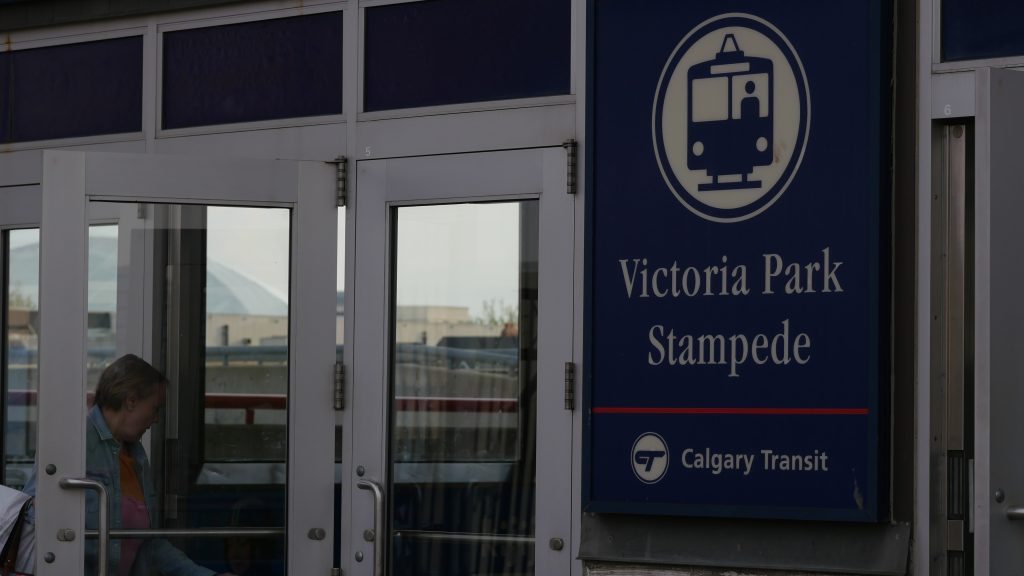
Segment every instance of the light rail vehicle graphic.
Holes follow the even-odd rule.
[[[687,166],[692,170],[705,170],[713,181],[699,184],[700,192],[733,189],[756,188],[761,186],[761,182],[748,179],[755,166],[771,165],[773,142],[773,62],[767,58],[746,56],[739,46],[734,34],[725,34],[719,50],[714,59],[694,64],[688,71],[687,83],[689,92],[687,116],[688,147]],[[720,176],[740,176],[740,180],[720,181]]]
[[[811,106],[809,85],[804,67],[792,43],[771,23],[753,14],[727,13],[705,20],[684,35],[666,60],[655,91],[651,117],[653,152],[663,179],[674,197],[692,213],[708,221],[727,223],[742,221],[759,215],[778,200],[793,181],[799,169],[810,134]]]

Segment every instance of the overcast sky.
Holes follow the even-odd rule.
[[[518,302],[519,212],[517,203],[492,203],[405,207],[399,208],[398,269],[398,304],[403,305],[440,305],[469,307],[471,315],[480,316],[485,300],[513,307]],[[288,210],[264,208],[211,207],[208,212],[208,257],[229,267],[262,285],[281,299],[287,301],[288,287]],[[341,208],[339,222],[338,267],[337,290],[343,290],[345,221]],[[12,248],[38,242],[38,231],[29,230],[11,232]],[[116,236],[116,226],[92,228],[92,235]]]
[[[503,302],[510,307],[516,303],[518,291],[518,205],[503,204],[467,204],[440,206],[405,207],[399,208],[398,264],[398,304],[403,305],[440,305],[469,307],[472,315],[480,315],[483,301]],[[213,207],[208,212],[208,257],[229,266],[266,287],[278,297],[287,300],[288,212],[282,209]],[[339,221],[339,241],[338,290],[344,290],[344,220]]]

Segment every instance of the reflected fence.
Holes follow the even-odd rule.
[[[521,395],[519,350],[515,348],[463,348],[402,342],[393,348],[392,417],[395,462],[508,462],[518,458]],[[287,370],[289,348],[285,345],[269,346],[219,346],[206,348],[207,387],[204,397],[205,421],[211,436],[235,440],[226,444],[254,446],[253,450],[228,450],[207,446],[207,461],[227,462],[284,461],[287,398],[285,385],[253,391],[252,367],[279,372]],[[9,476],[34,461],[37,418],[38,357],[35,350],[13,347],[8,350],[5,444],[5,459]],[[116,356],[115,348],[94,347],[88,350],[87,362],[91,382]],[[261,436],[261,442],[245,442],[247,436]],[[336,346],[337,358],[343,357],[344,345]],[[86,392],[86,405],[92,405],[92,392]],[[287,376],[280,378],[268,379],[286,383]],[[268,438],[279,438],[279,442],[266,442]],[[434,432],[424,437],[424,428]]]

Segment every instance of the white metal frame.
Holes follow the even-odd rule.
[[[930,511],[931,489],[930,483],[931,397],[930,389],[931,375],[930,369],[931,359],[930,342],[931,320],[931,259],[921,255],[929,254],[933,239],[931,229],[932,187],[932,136],[932,112],[931,71],[937,45],[933,44],[933,13],[939,14],[937,0],[923,2],[919,4],[917,71],[918,69],[917,144],[918,153],[916,201],[917,257],[916,264],[916,320],[915,335],[917,355],[915,360],[916,388],[914,412],[916,432],[914,446],[914,528],[910,562],[912,573],[917,576],[929,575],[931,564],[931,547],[929,529],[931,518]]]
[[[586,130],[588,113],[587,56],[587,0],[574,0],[572,5],[574,30],[573,79],[574,92],[579,96],[575,109],[575,125],[582,129],[574,130],[577,142],[579,163],[576,176],[578,189],[574,220],[578,224],[574,227],[573,288],[573,337],[572,360],[577,367],[578,397],[583,398],[583,386],[589,377],[584,364],[584,337],[583,332],[585,295],[586,213],[588,183],[588,134]],[[573,473],[571,503],[572,537],[570,541],[570,551],[573,558],[578,558],[582,532],[583,418],[578,416],[573,419],[572,469]],[[582,561],[574,560],[571,565],[570,576],[583,576]],[[577,414],[583,411],[581,400],[576,407]]]
[[[346,575],[369,576],[373,573],[374,545],[384,545],[390,539],[380,534],[374,544],[352,536],[373,526],[373,503],[369,493],[355,489],[356,469],[363,467],[366,476],[387,488],[388,381],[389,296],[386,287],[391,285],[391,208],[397,206],[532,199],[540,199],[538,371],[537,421],[537,443],[536,574],[571,574],[578,565],[571,544],[559,552],[548,547],[551,538],[560,538],[568,544],[579,540],[573,529],[573,432],[576,413],[564,410],[564,363],[573,359],[574,267],[574,198],[566,193],[566,155],[561,147],[456,155],[364,161],[358,163],[359,192],[355,205],[355,274],[346,297],[346,329],[350,322],[358,340],[345,342],[346,364],[354,364],[351,410],[354,414],[351,434],[346,430],[346,451],[342,491],[342,567]],[[355,554],[362,553],[363,562],[354,561]]]
[[[929,574],[935,550],[943,550],[944,543],[930,541],[929,527],[931,523],[930,446],[932,424],[930,383],[932,379],[929,340],[930,331],[932,262],[927,249],[933,242],[931,223],[931,195],[936,183],[933,176],[934,157],[941,152],[935,146],[936,121],[960,118],[976,118],[975,181],[975,283],[977,290],[975,297],[975,449],[973,506],[974,534],[966,536],[973,539],[975,553],[974,570],[976,574],[986,574],[993,569],[999,569],[999,559],[991,557],[993,523],[1004,521],[992,512],[999,504],[993,504],[989,477],[994,458],[1005,458],[1009,455],[991,453],[989,388],[991,384],[989,357],[991,346],[988,333],[991,321],[988,307],[990,246],[988,241],[989,195],[989,171],[990,153],[985,144],[990,123],[1002,121],[991,116],[987,99],[990,95],[990,80],[997,68],[1024,67],[1024,57],[1019,56],[952,62],[941,62],[941,0],[932,0],[919,3],[917,70],[918,117],[917,214],[917,334],[915,427],[916,431],[914,472],[915,476],[914,546],[912,550],[912,573],[919,576]]]
[[[27,228],[38,227],[41,217],[41,201],[40,187],[36,185],[25,185],[0,188],[0,229]]]
[[[40,228],[42,193],[40,185],[23,185],[0,188],[0,230],[27,229]],[[142,277],[130,277],[127,283],[118,285],[118,299],[122,313],[118,314],[118,327],[117,334],[118,350],[124,352],[142,353],[147,350],[145,341],[139,338],[138,323],[127,324],[129,318],[138,317],[140,323],[142,308],[137,288]],[[111,224],[130,227],[133,223],[130,215],[126,215],[113,206],[98,204],[89,205],[88,216],[88,225]],[[127,245],[121,243],[119,261],[125,262]],[[1,263],[7,254],[0,254]],[[0,287],[1,296],[4,287]]]
[[[363,45],[363,14],[365,8],[395,2],[374,0],[316,0],[301,2],[282,0],[269,0],[181,12],[173,12],[10,33],[13,50],[143,34],[143,115],[141,132],[10,144],[7,150],[36,150],[124,142],[145,142],[147,151],[155,151],[158,142],[188,137],[238,134],[242,140],[256,132],[338,125],[350,134],[350,143],[356,129],[343,126],[352,119],[371,124],[378,121],[483,114],[484,123],[492,121],[492,116],[485,113],[532,110],[542,120],[529,123],[533,129],[548,115],[535,109],[571,107],[577,101],[585,76],[579,73],[585,58],[584,22],[585,4],[576,0],[572,4],[573,27],[570,51],[570,91],[568,95],[447,105],[366,113],[362,113]],[[165,32],[339,10],[346,12],[344,27],[344,108],[342,114],[304,118],[295,118],[164,130],[160,126],[160,105],[162,82],[162,37]],[[274,157],[314,159],[278,150]],[[514,142],[511,146],[534,146],[543,144]],[[222,153],[223,148],[221,139],[215,147]],[[521,125],[521,121],[509,122],[510,127]],[[330,159],[325,153],[315,159]],[[501,123],[503,115],[498,113],[497,120]],[[489,149],[495,149],[495,145],[484,145]],[[390,156],[409,154],[404,151]],[[449,150],[435,150],[435,154]]]
[[[309,0],[302,2],[283,0],[267,0],[226,6],[206,8],[185,12],[173,12],[108,20],[94,23],[76,24],[13,32],[9,34],[11,50],[17,50],[60,45],[143,34],[143,111],[142,132],[16,143],[7,145],[6,151],[37,150],[112,143],[145,141],[150,152],[156,139],[194,135],[252,131],[286,127],[299,127],[343,121],[341,116],[291,119],[201,127],[169,131],[159,131],[159,81],[161,74],[158,42],[165,28],[169,30],[242,22],[309,13],[346,9],[348,2],[335,0]]]
[[[252,161],[83,152],[47,151],[43,157],[40,293],[42,325],[39,408],[41,422],[61,424],[39,426],[37,514],[37,575],[79,574],[82,570],[83,537],[67,543],[56,541],[57,528],[71,528],[81,535],[84,521],[81,495],[59,489],[59,478],[85,476],[84,437],[68,431],[85,430],[84,391],[86,292],[86,207],[90,200],[218,204],[291,207],[292,242],[290,311],[288,507],[288,572],[299,574],[329,573],[332,564],[333,510],[322,505],[333,495],[333,444],[323,439],[331,436],[335,416],[328,401],[333,380],[336,243],[322,241],[335,237],[336,223],[332,166],[316,162]],[[306,535],[311,528],[323,528],[327,537],[316,541]],[[57,468],[53,476],[42,472],[51,464]],[[44,561],[47,552],[54,553],[53,563]]]
[[[1020,539],[1023,533],[1019,513],[1011,516],[1010,507],[1019,509],[1024,503],[1021,487],[1024,482],[1024,466],[1019,456],[1021,437],[1019,407],[1024,395],[1019,383],[1021,368],[1017,338],[1021,287],[1024,283],[1017,264],[1016,242],[1019,238],[1019,219],[1024,211],[1018,192],[1021,170],[1016,157],[1024,141],[1021,137],[1024,117],[1020,110],[1021,96],[1024,92],[1024,72],[1000,69],[979,69],[977,73],[977,109],[975,121],[974,188],[974,387],[975,452],[973,498],[975,558],[974,563],[975,574],[1019,572],[1024,566],[1020,554]]]

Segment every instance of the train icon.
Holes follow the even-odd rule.
[[[653,149],[662,177],[675,198],[690,211],[706,220],[725,223],[742,221],[762,213],[782,196],[798,173],[810,135],[811,105],[809,84],[804,67],[793,45],[777,27],[760,17],[743,13],[726,13],[706,20],[687,32],[666,61],[655,92],[652,120]]]
[[[691,170],[704,170],[713,178],[711,182],[698,184],[699,192],[760,187],[762,183],[748,178],[755,167],[769,165],[772,161],[773,129],[772,113],[773,65],[771,59],[746,56],[739,46],[734,34],[724,34],[720,49],[714,59],[691,66],[688,73],[689,92],[687,121],[689,142],[687,164]],[[720,181],[722,175],[740,175],[740,180]]]

